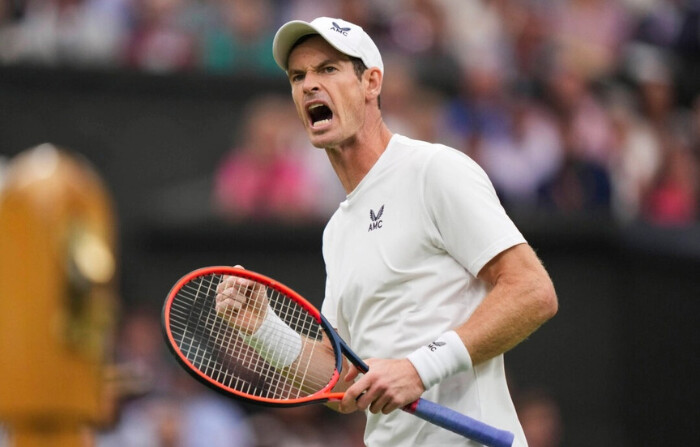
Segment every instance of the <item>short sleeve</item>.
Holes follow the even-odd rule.
[[[424,197],[425,205],[438,233],[439,244],[474,276],[492,259],[501,252],[515,245],[526,242],[522,235],[503,208],[488,177],[481,167],[466,155],[453,149],[445,147],[432,157],[426,167]]]

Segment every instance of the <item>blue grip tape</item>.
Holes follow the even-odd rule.
[[[415,405],[406,408],[406,410],[434,424],[478,442],[489,447],[511,447],[514,439],[514,434],[508,431],[498,429],[450,409],[427,400],[423,399],[419,399]]]

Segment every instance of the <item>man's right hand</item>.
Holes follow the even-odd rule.
[[[244,278],[232,276],[224,276],[216,289],[216,312],[228,321],[230,325],[247,335],[251,335],[256,332],[264,320],[268,307],[266,288],[262,285]],[[243,268],[237,264],[236,268]]]

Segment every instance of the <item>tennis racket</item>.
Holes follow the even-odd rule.
[[[170,291],[163,306],[162,321],[166,343],[181,366],[199,381],[221,393],[251,402],[270,406],[285,407],[341,400],[344,394],[331,391],[339,379],[344,356],[364,373],[369,368],[345,343],[316,308],[293,290],[267,277],[245,269],[233,267],[206,267],[191,272],[180,279]],[[514,434],[493,427],[430,401],[419,399],[402,409],[434,424],[491,447],[507,447],[512,445]]]

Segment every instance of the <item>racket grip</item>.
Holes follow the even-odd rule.
[[[498,429],[479,421],[433,402],[421,398],[403,408],[403,410],[415,415],[429,422],[478,442],[488,447],[511,447],[514,439],[514,434],[508,431]]]

